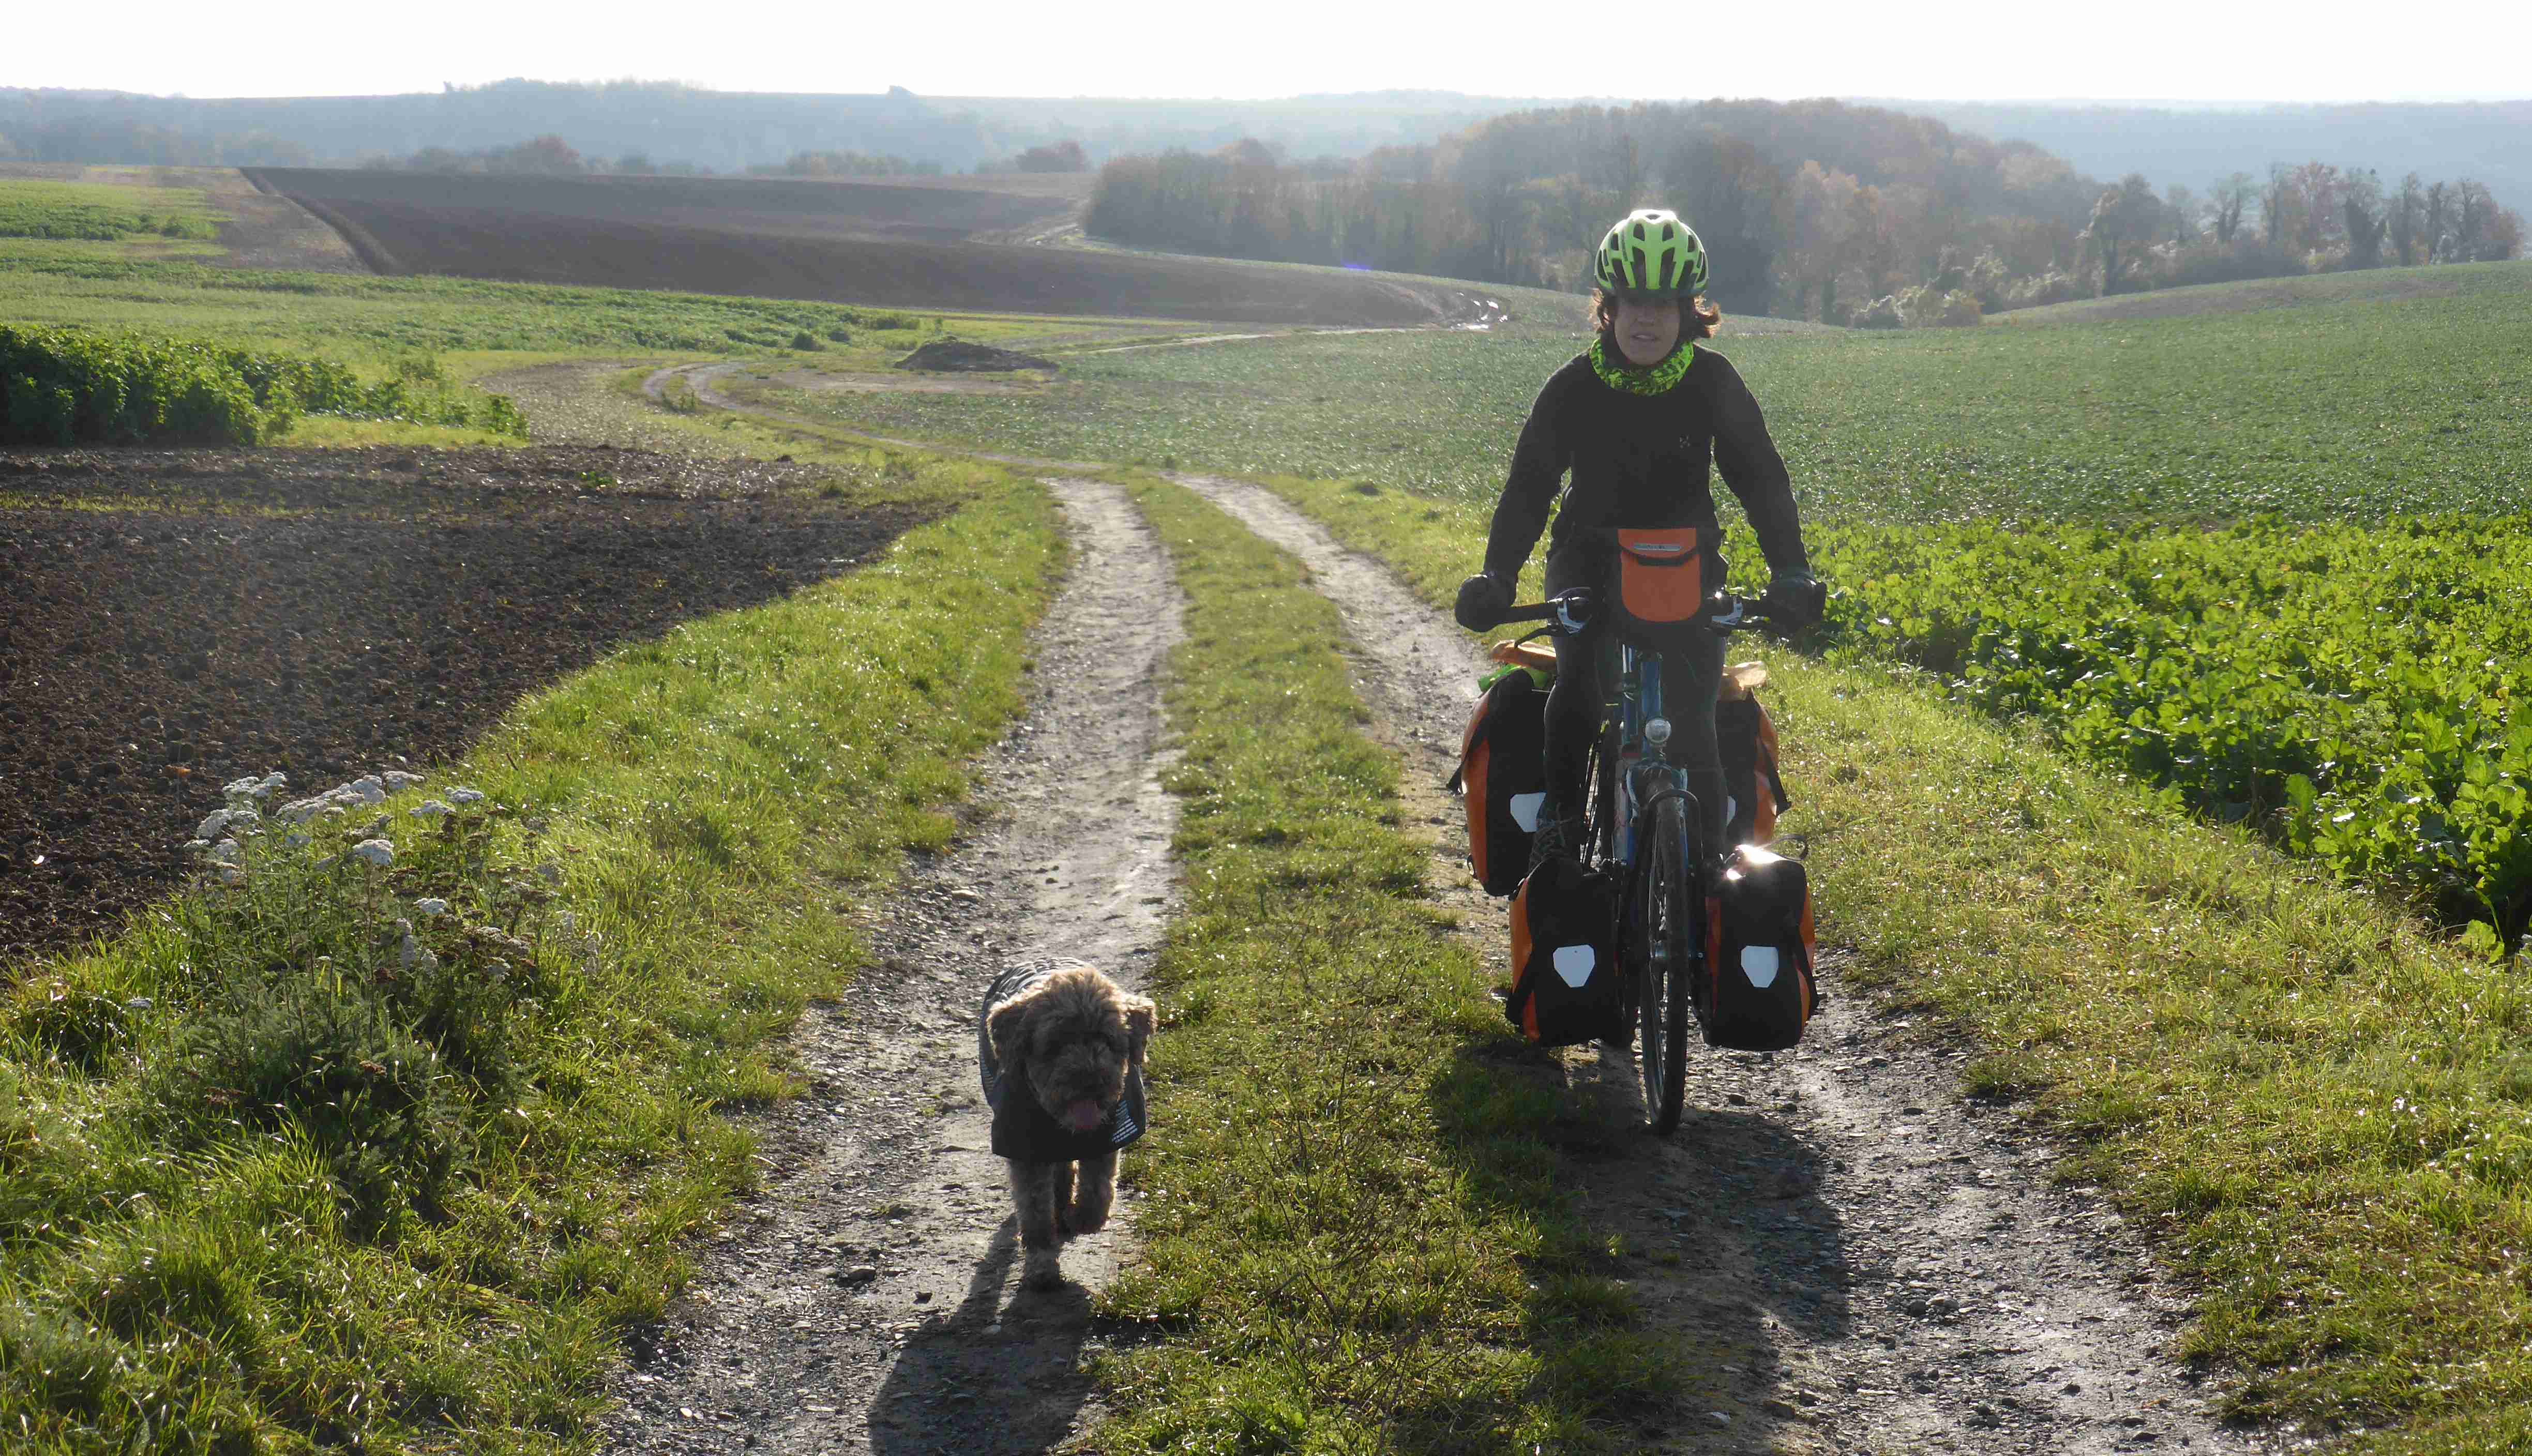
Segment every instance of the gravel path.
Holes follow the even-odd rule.
[[[1159,944],[1171,891],[1176,801],[1165,791],[1158,674],[1180,632],[1180,601],[1161,542],[1115,485],[1052,478],[1074,547],[1066,585],[1038,638],[1036,704],[985,765],[990,816],[972,824],[955,852],[915,866],[905,886],[871,916],[877,960],[837,1006],[812,1009],[795,1048],[813,1092],[759,1120],[768,1182],[719,1237],[662,1337],[623,1377],[610,1442],[617,1452],[949,1453],[970,1456],[1046,1451],[1089,1424],[1090,1293],[1112,1279],[1137,1198],[1125,1187],[1109,1231],[1067,1245],[1063,1265],[1076,1285],[1048,1294],[1019,1291],[1016,1237],[1002,1160],[991,1155],[977,1081],[974,1023],[983,989],[1001,964],[1026,956],[1076,956],[1135,985]]]
[[[2229,1430],[2213,1418],[2203,1376],[2170,1353],[2184,1304],[2159,1278],[2143,1239],[2098,1197],[2050,1181],[2058,1151],[2012,1113],[1964,1102],[1956,1065],[1968,1054],[1873,1009],[1869,996],[1842,985],[1833,949],[1822,968],[1835,996],[1799,1051],[1772,1056],[1703,1050],[1691,1058],[1687,1115],[1674,1139],[1641,1138],[1627,1156],[1587,1169],[1581,1194],[1634,1256],[1629,1281],[1652,1319],[1683,1334],[1692,1349],[1727,1348],[1712,1372],[1723,1383],[1696,1424],[1653,1449],[1704,1452],[1973,1453],[2266,1452],[2293,1445],[2284,1434]],[[1261,487],[1218,476],[1172,475],[1302,561],[1343,615],[1377,730],[1407,756],[1407,812],[1435,830],[1434,889],[1502,977],[1504,907],[1477,891],[1460,852],[1460,806],[1444,789],[1481,665],[1473,644],[1374,561],[1344,549],[1320,527]],[[1595,1101],[1622,1124],[1640,1120],[1633,1060],[1579,1047],[1557,1061],[1572,1096]],[[680,371],[713,408],[747,409],[711,386],[734,364],[659,371],[647,383],[653,398]],[[865,438],[1037,469],[1086,467],[874,436]]]

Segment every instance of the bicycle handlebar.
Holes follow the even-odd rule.
[[[1574,589],[1536,603],[1511,606],[1496,618],[1495,626],[1533,621],[1547,622],[1555,636],[1575,636],[1586,628],[1597,611],[1596,595],[1587,589]],[[1773,615],[1765,610],[1763,601],[1719,591],[1707,599],[1708,611],[1696,620],[1715,635],[1723,636],[1776,625]]]

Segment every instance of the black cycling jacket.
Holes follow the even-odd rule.
[[[1783,574],[1809,571],[1787,470],[1767,432],[1760,408],[1731,363],[1719,353],[1692,344],[1696,356],[1679,383],[1661,395],[1643,396],[1617,390],[1598,378],[1585,352],[1558,369],[1542,388],[1518,440],[1504,492],[1491,523],[1485,567],[1508,583],[1516,579],[1564,488],[1550,543],[1551,557],[1593,528],[1699,527],[1705,540],[1719,546],[1720,534],[1709,486],[1710,466],[1716,467],[1747,512],[1771,571]]]

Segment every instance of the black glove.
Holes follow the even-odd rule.
[[[1467,578],[1459,589],[1454,610],[1455,619],[1462,628],[1474,632],[1486,631],[1498,625],[1503,614],[1513,604],[1512,585],[1489,573],[1481,573]]]
[[[1789,632],[1802,630],[1819,622],[1824,616],[1827,588],[1805,570],[1798,573],[1779,573],[1773,577],[1760,604],[1760,611],[1779,627]]]

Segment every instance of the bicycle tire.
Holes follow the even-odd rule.
[[[1646,1126],[1664,1137],[1675,1131],[1683,1112],[1688,1030],[1698,918],[1685,800],[1675,795],[1657,797],[1640,823],[1641,867],[1636,885],[1637,901],[1629,918],[1639,944],[1630,959],[1636,981],[1638,1050]]]

